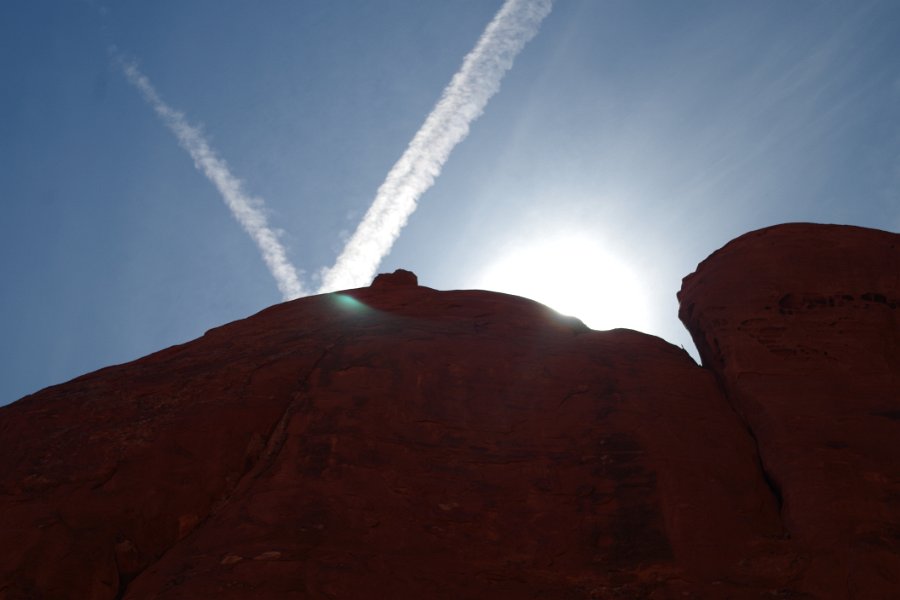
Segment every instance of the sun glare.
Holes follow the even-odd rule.
[[[561,236],[519,246],[509,251],[487,266],[478,278],[476,287],[528,297],[542,303],[563,314],[577,317],[592,329],[609,329],[623,327],[646,331],[650,328],[649,312],[646,301],[647,295],[637,275],[625,262],[609,254],[599,244],[584,236]]]

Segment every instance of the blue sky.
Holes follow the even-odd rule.
[[[289,258],[314,286],[319,269],[332,265],[384,179],[502,3],[498,0],[268,1],[193,0],[101,3],[84,0],[8,0],[0,20],[0,154],[2,321],[0,404],[99,367],[135,359],[282,300],[254,244],[177,141],[110,58],[112,45],[138,65],[168,105],[184,112],[251,194],[264,198],[270,225],[279,230]],[[691,343],[676,317],[675,291],[698,262],[730,239],[748,230],[786,221],[836,222],[900,231],[900,6],[897,2],[557,0],[537,35],[525,48],[465,140],[457,146],[380,269],[412,268],[422,284],[441,289],[473,288],[513,257],[548,256],[520,276],[541,282],[553,271],[565,274],[569,295],[631,298],[645,307],[640,328],[687,347]],[[577,237],[628,270],[640,284],[629,289],[599,255],[545,250]],[[635,326],[634,315],[622,314],[620,324]]]

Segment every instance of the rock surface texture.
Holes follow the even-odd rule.
[[[795,587],[819,598],[900,598],[900,235],[849,226],[789,224],[751,232],[731,242],[700,264],[696,272],[685,279],[680,295],[680,316],[693,336],[705,365],[715,373],[727,396],[756,439],[764,471],[781,498],[784,527],[797,548],[799,565]]]
[[[605,598],[891,598],[900,596],[900,411],[897,307],[900,302],[900,235],[848,227],[787,225],[747,234],[715,253],[684,281],[681,315],[699,346],[705,367],[659,338],[628,330],[597,332],[523,298],[482,291],[436,291],[419,285],[407,270],[377,277],[371,287],[291,301],[208,332],[203,338],[37,392],[0,411],[0,599],[298,598],[575,599]]]

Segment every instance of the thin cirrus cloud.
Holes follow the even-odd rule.
[[[165,103],[147,77],[140,71],[135,63],[114,54],[114,60],[122,70],[128,81],[139,90],[144,99],[176,137],[179,143],[190,155],[195,165],[217,189],[234,217],[255,242],[268,269],[274,278],[285,301],[309,294],[300,280],[296,269],[289,260],[276,232],[269,226],[264,212],[262,199],[250,195],[244,190],[242,182],[231,173],[226,163],[211,147],[200,129],[190,124],[182,113]]]
[[[444,90],[439,100],[377,191],[375,199],[333,266],[321,271],[322,278],[318,293],[367,285],[417,206],[418,200],[434,183],[455,146],[468,136],[471,123],[482,114],[490,98],[499,91],[501,81],[520,51],[537,33],[541,23],[551,10],[553,0],[506,0],[480,37],[474,49],[465,56],[461,67]],[[262,200],[248,195],[244,190],[241,181],[232,175],[227,165],[210,146],[200,129],[188,123],[184,115],[164,102],[149,80],[132,61],[127,61],[114,51],[115,60],[128,80],[141,94],[194,160],[195,165],[216,187],[235,218],[256,243],[285,300],[289,300],[309,294],[262,210]]]
[[[455,146],[468,135],[471,123],[482,114],[487,103],[499,89],[502,78],[511,67],[516,56],[537,33],[540,25],[552,8],[552,0],[507,0],[483,32],[476,45],[465,58],[461,67],[444,90],[440,99],[377,191],[375,199],[333,266],[323,271],[319,293],[367,285],[417,206],[418,199],[432,186]]]

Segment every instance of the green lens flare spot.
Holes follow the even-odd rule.
[[[360,314],[371,310],[368,306],[351,296],[344,294],[334,294],[335,304],[341,310],[348,313]]]

